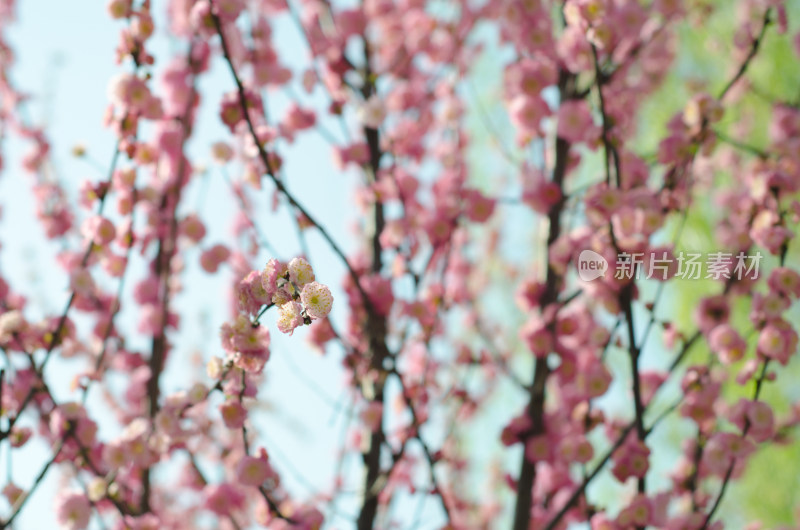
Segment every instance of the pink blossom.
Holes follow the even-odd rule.
[[[314,126],[316,122],[316,118],[313,111],[305,110],[296,105],[292,105],[289,109],[284,125],[291,131],[299,131],[308,129]]]
[[[517,127],[521,135],[526,138],[531,138],[541,136],[541,120],[550,114],[549,108],[543,99],[538,96],[533,97],[520,95],[515,97],[509,104],[509,116],[512,124]]]
[[[68,432],[73,433],[78,442],[85,447],[89,447],[93,444],[97,430],[95,422],[89,419],[83,406],[75,402],[67,402],[59,406],[50,416],[50,432],[57,438],[66,438]]]
[[[379,314],[384,316],[388,316],[395,301],[391,280],[387,278],[377,275],[362,276],[361,282],[362,286],[367,293],[374,310]]]
[[[245,7],[245,0],[213,0],[213,11],[221,18],[219,19],[227,23],[231,23],[236,20]]]
[[[750,314],[750,320],[758,324],[768,321],[780,318],[784,311],[788,309],[791,303],[788,298],[777,293],[770,293],[766,294],[758,293],[754,293],[752,303]]]
[[[159,278],[154,276],[150,276],[137,283],[134,289],[134,297],[138,304],[155,303],[159,300],[160,282]]]
[[[254,323],[244,314],[240,314],[235,320],[233,324],[226,323],[221,326],[220,335],[222,346],[236,366],[248,372],[259,373],[270,358],[270,337],[268,329],[264,326]]]
[[[680,409],[682,415],[695,421],[698,425],[703,426],[712,421],[716,416],[713,407],[715,401],[719,395],[721,386],[719,382],[714,380],[706,367],[693,366],[688,369],[681,382],[681,387],[686,395],[684,402]]]
[[[112,18],[117,19],[123,18],[129,15],[130,10],[131,6],[131,0],[112,0],[108,3],[107,8],[109,14]]]
[[[206,234],[206,230],[203,221],[195,214],[191,214],[182,220],[179,226],[179,233],[194,243],[200,242]]]
[[[233,150],[227,143],[223,142],[215,142],[211,147],[212,156],[215,161],[220,164],[224,164],[230,161],[233,157]]]
[[[545,356],[553,351],[554,343],[554,339],[551,331],[547,329],[542,321],[534,318],[527,322],[520,331],[520,336],[534,355],[538,357]]]
[[[283,278],[288,271],[285,265],[274,259],[270,259],[267,263],[261,275],[262,286],[266,292],[274,294],[278,289],[278,282],[279,278]]]
[[[727,300],[724,296],[713,296],[702,299],[695,313],[698,325],[704,333],[708,333],[718,325],[727,322],[730,310],[729,304]]]
[[[531,184],[531,187],[526,188],[523,193],[523,201],[537,212],[543,215],[547,215],[553,207],[562,200],[562,193],[560,187],[555,183],[551,181],[547,181],[539,179]]]
[[[289,263],[287,267],[290,279],[298,289],[302,289],[303,286],[315,280],[315,276],[312,267],[304,258],[294,258]]]
[[[14,506],[18,500],[25,492],[20,488],[11,482],[7,482],[7,484],[3,487],[2,492],[8,501],[11,506]]]
[[[759,353],[765,356],[776,360],[783,365],[788,364],[790,357],[796,352],[798,344],[798,337],[797,333],[789,323],[781,319],[776,319],[769,322],[760,332],[757,345]]]
[[[541,297],[545,290],[545,286],[543,283],[532,280],[526,280],[519,285],[515,294],[515,301],[520,309],[527,312],[539,306]]]
[[[272,294],[264,288],[260,271],[250,271],[239,283],[237,287],[237,296],[240,310],[254,315],[257,314],[262,306],[271,303]]]
[[[125,530],[158,530],[164,527],[164,523],[159,519],[158,515],[151,513],[138,516],[127,515],[123,518]]]
[[[272,526],[277,530],[320,530],[324,522],[324,517],[318,509],[311,507],[302,507],[293,518],[294,522],[291,524],[283,520],[276,520]]]
[[[590,142],[597,138],[598,129],[594,124],[592,116],[587,102],[583,100],[578,101],[566,101],[561,104],[558,111],[558,136],[572,143],[585,142]]]
[[[782,247],[794,234],[784,226],[780,225],[776,213],[765,209],[758,213],[755,217],[750,228],[749,235],[755,242],[765,248],[773,255],[778,255],[781,251]]]
[[[303,307],[298,303],[293,301],[289,301],[279,306],[278,311],[278,320],[277,325],[279,330],[284,333],[291,335],[296,328],[304,324],[302,315]]]
[[[718,354],[723,363],[728,364],[739,361],[745,354],[747,345],[745,341],[729,324],[725,323],[713,328],[709,335],[709,344],[712,351]]]
[[[521,435],[527,431],[532,427],[532,422],[530,417],[525,413],[514,417],[503,429],[501,433],[501,440],[504,445],[509,446],[521,441]]]
[[[358,118],[365,127],[376,129],[381,126],[386,117],[386,109],[385,105],[376,95],[372,95],[365,101],[360,104],[357,110]]]
[[[603,364],[588,356],[582,356],[579,365],[577,377],[577,385],[585,396],[591,398],[595,398],[605,394],[611,384],[612,378],[611,374]]]
[[[57,520],[62,527],[69,530],[79,530],[87,528],[91,517],[91,506],[88,500],[82,492],[73,490],[60,492],[56,499],[55,511]]]
[[[324,354],[326,351],[326,344],[336,337],[334,330],[328,320],[324,318],[310,327],[309,341],[320,353]]]
[[[532,462],[548,461],[552,460],[554,453],[554,448],[553,441],[544,435],[531,436],[525,443],[525,458]]]
[[[624,205],[624,194],[619,190],[607,186],[603,183],[594,187],[587,194],[586,199],[586,203],[588,214],[607,221],[611,219],[612,215],[618,211]]]
[[[77,294],[83,296],[90,297],[96,288],[96,285],[90,271],[84,268],[79,268],[72,271],[70,279],[70,289]]]
[[[589,70],[593,67],[591,49],[585,35],[585,32],[577,25],[569,25],[561,34],[556,46],[559,56],[570,71],[576,73]]]
[[[27,427],[19,427],[15,426],[8,434],[8,438],[12,447],[17,448],[21,447],[27,443],[33,433],[31,429]]]
[[[549,58],[539,57],[528,59],[524,59],[517,63],[510,65],[506,72],[506,86],[516,93],[520,93],[529,96],[536,96],[540,94],[543,89],[556,83],[557,79],[557,72],[554,64]]]
[[[247,417],[247,410],[236,400],[230,400],[219,407],[225,426],[230,429],[240,429],[244,423],[244,422]]]
[[[265,452],[259,457],[244,456],[239,462],[236,469],[236,476],[239,483],[246,486],[260,487],[270,474],[270,469]]]
[[[243,114],[241,104],[238,93],[232,92],[225,95],[222,100],[220,110],[220,117],[223,123],[229,128],[231,132],[235,132],[238,125],[245,120],[245,115]],[[245,100],[248,110],[252,109],[251,111],[255,114],[261,113],[261,99],[255,94],[248,91],[245,96]]]
[[[495,208],[495,201],[476,190],[469,190],[465,192],[465,207],[467,215],[472,221],[482,223],[486,222],[492,214]]]
[[[775,142],[784,142],[800,134],[800,114],[795,107],[778,103],[771,108],[773,113],[769,131],[771,139]],[[795,40],[798,47],[798,55],[800,55],[800,32]]]
[[[227,247],[221,244],[217,244],[204,251],[201,255],[200,260],[201,266],[206,272],[213,273],[217,271],[220,264],[228,260],[231,254]]]
[[[641,395],[642,401],[644,405],[648,405],[658,390],[667,378],[667,374],[662,372],[643,370],[640,375]]]
[[[650,451],[648,447],[631,436],[615,453],[612,471],[613,475],[622,483],[630,477],[644,477],[649,468],[649,459]]]
[[[325,318],[330,313],[333,301],[333,298],[328,287],[315,281],[305,285],[302,290],[301,295],[302,303],[307,315],[313,319]]]
[[[776,267],[771,273],[767,281],[768,286],[774,291],[784,296],[797,298],[800,297],[800,274],[793,270],[786,267]]]
[[[775,428],[775,423],[772,409],[765,403],[761,401],[752,401],[747,408],[746,414],[749,426],[748,435],[752,437],[755,442],[763,442],[767,440],[774,434]]]
[[[82,232],[86,238],[92,240],[99,245],[106,245],[112,241],[113,241],[116,236],[116,230],[112,222],[102,216],[92,216],[83,225]]]
[[[594,454],[594,450],[592,444],[582,435],[576,435],[563,438],[559,447],[559,456],[566,462],[573,462],[586,463],[590,461]]]
[[[244,494],[236,487],[227,483],[213,485],[209,485],[204,488],[203,495],[205,500],[204,505],[206,509],[220,516],[228,516],[235,512],[244,508],[245,498]]]
[[[645,527],[652,523],[653,511],[653,506],[652,501],[643,494],[637,494],[632,501],[621,511],[615,522],[623,528],[638,527]]]

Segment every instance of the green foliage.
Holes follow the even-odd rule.
[[[716,97],[734,74],[743,59],[743,53],[733,49],[733,39],[739,27],[736,2],[716,1],[714,14],[700,23],[684,22],[677,30],[680,52],[676,59],[677,66],[661,88],[642,108],[638,140],[634,148],[640,154],[657,152],[659,140],[664,137],[666,124],[691,95],[706,91]],[[753,90],[734,105],[726,105],[724,119],[714,127],[729,137],[755,147],[766,144],[772,106],[775,101],[800,102],[800,63],[792,42],[798,26],[795,22],[787,33],[780,35],[776,23],[769,27],[757,57],[751,64],[740,83],[749,83]],[[771,445],[757,453],[750,461],[743,478],[731,484],[718,514],[728,527],[737,528],[752,520],[762,521],[765,529],[796,523],[800,501],[800,445],[793,443],[783,446]],[[695,205],[686,221],[676,250],[697,251],[720,250],[713,227],[718,223],[721,211],[698,192],[694,197]],[[690,332],[697,328],[693,312],[702,298],[720,291],[719,282],[678,280],[670,283],[667,303],[678,309],[671,312],[679,329]],[[772,405],[778,420],[786,417],[790,402],[797,397],[796,383],[800,378],[800,362],[795,358],[787,368],[781,367],[777,381],[765,383],[760,398]],[[732,322],[748,340],[751,359],[757,337],[748,319],[750,303],[749,299],[739,301],[733,309]],[[727,401],[732,404],[741,398],[752,399],[753,383],[743,386],[733,383],[722,389]],[[711,354],[702,338],[688,358],[689,363],[705,363]],[[741,186],[727,174],[714,175],[714,186]],[[789,21],[800,20],[800,3],[788,2]],[[671,240],[680,224],[679,220],[673,220],[667,233]],[[707,490],[714,498],[718,493],[719,483],[711,481]],[[788,263],[798,263],[796,248],[787,259]],[[762,268],[775,266],[775,259],[762,261]],[[749,124],[745,130],[731,126],[743,122]],[[678,423],[669,423],[669,429],[680,429]],[[793,316],[800,319],[796,310]]]

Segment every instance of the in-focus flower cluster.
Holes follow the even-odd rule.
[[[285,265],[274,259],[270,260],[260,275],[261,287],[270,299],[270,303],[278,307],[279,316],[278,321],[278,329],[284,333],[290,334],[298,327],[304,324],[310,324],[312,320],[325,318],[331,311],[333,299],[329,288],[315,280],[315,275],[310,264],[304,258],[295,258]]]
[[[227,323],[222,326],[221,335],[223,347],[236,366],[246,371],[256,373],[260,372],[270,355],[269,348],[270,339],[268,330],[259,324],[259,319],[263,312],[275,305],[278,309],[277,327],[281,332],[291,335],[296,328],[310,324],[314,320],[325,318],[331,311],[333,297],[328,287],[316,281],[312,266],[304,258],[294,258],[287,264],[271,258],[262,271],[250,271],[238,285],[237,291],[240,314],[232,324]]]

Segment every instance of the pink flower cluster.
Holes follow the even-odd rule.
[[[259,373],[269,358],[269,331],[257,321],[263,311],[274,306],[278,309],[277,327],[281,332],[291,335],[296,328],[310,324],[315,320],[324,319],[331,311],[333,298],[329,288],[316,281],[312,266],[304,258],[294,258],[287,265],[271,258],[263,270],[249,272],[237,286],[238,306],[242,312],[232,324],[224,324],[220,332],[223,348],[236,365],[247,372]]]

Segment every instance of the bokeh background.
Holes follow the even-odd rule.
[[[12,72],[16,87],[32,95],[24,109],[27,120],[44,125],[52,147],[50,175],[65,183],[75,201],[80,180],[104,178],[114,147],[114,137],[103,125],[109,79],[127,68],[114,63],[114,50],[121,25],[109,19],[101,1],[68,2],[21,0],[10,40],[18,57]],[[324,355],[310,347],[302,329],[290,338],[273,331],[273,353],[260,394],[256,425],[289,491],[301,497],[314,496],[327,488],[338,468],[338,451],[349,434],[352,403],[343,390],[342,352],[333,347]],[[35,217],[30,178],[19,166],[28,145],[12,135],[2,140],[6,168],[0,176],[0,271],[29,299],[28,318],[60,313],[67,299],[67,277],[54,258],[59,248],[45,240]],[[716,93],[732,73],[733,42],[739,27],[736,1],[692,2],[716,6],[712,18],[693,16],[677,27],[677,60],[666,84],[642,109],[640,133],[634,148],[638,154],[654,154],[668,120],[701,88]],[[508,157],[541,160],[541,152],[520,152],[502,104],[502,68],[513,54],[497,45],[496,29],[487,23],[472,37],[486,42],[486,51],[462,85],[461,94],[468,103],[468,123],[473,142],[470,161],[473,184],[495,196],[514,198],[520,195]],[[200,247],[184,254],[186,269],[182,280],[187,289],[173,302],[184,323],[171,340],[175,348],[161,383],[164,394],[185,388],[196,378],[203,379],[205,362],[213,355],[221,355],[216,331],[230,316],[231,269],[225,268],[211,278],[199,269]],[[203,104],[188,149],[196,171],[185,208],[202,210],[209,234],[203,246],[219,243],[234,245],[232,226],[237,220],[237,207],[229,182],[238,177],[235,166],[222,168],[211,161],[209,145],[228,136],[217,115],[216,102],[234,85],[220,60],[198,85]],[[351,194],[358,176],[336,170],[331,163],[331,147],[322,136],[302,134],[293,145],[281,145],[289,187],[347,251],[359,245]],[[757,517],[768,528],[796,522],[800,503],[800,443],[762,450],[749,462],[746,477],[730,488],[719,514],[734,529]],[[754,89],[737,108],[729,110],[721,127],[745,117],[750,125],[742,139],[756,146],[765,144],[772,100],[800,102],[800,62],[791,40],[800,19],[800,2],[789,3],[790,32],[782,36],[771,30],[747,75]],[[507,279],[502,261],[523,270],[541,267],[541,220],[511,200],[499,208],[493,221],[503,231],[487,301],[497,319],[512,328],[525,320],[511,300],[514,287]],[[491,486],[488,476],[501,470],[514,470],[518,450],[500,449],[499,433],[506,421],[524,405],[523,397],[509,384],[462,436],[475,459],[472,488],[477,496]],[[294,226],[284,212],[271,213],[269,191],[259,196],[257,224],[267,243],[259,255],[287,259],[301,252]],[[318,279],[332,287],[336,301],[332,318],[344,328],[343,268],[320,237],[309,231],[308,248]],[[673,316],[682,329],[692,329],[692,311],[701,296],[716,291],[713,283],[671,281],[660,314]],[[36,440],[20,450],[0,455],[0,477],[27,489],[50,451]],[[651,439],[653,476],[667,476],[680,454],[679,441],[692,432],[679,418],[664,423]],[[720,212],[710,203],[695,209],[682,230],[679,249],[716,251],[713,227]],[[18,520],[17,529],[43,529],[57,526],[50,508],[55,494],[66,482],[52,472]],[[274,21],[275,41],[284,63],[297,70],[308,63],[308,51],[293,19],[285,14]],[[762,397],[780,413],[800,397],[800,364],[796,356],[774,383],[766,386]],[[329,527],[348,528],[357,512],[360,464],[357,456],[343,462],[350,486],[328,518]],[[611,412],[627,415],[627,357],[612,348],[608,361],[618,379],[599,405]],[[76,399],[69,383],[85,367],[83,362],[57,359],[47,367],[53,390],[61,401]],[[152,52],[163,67],[169,57],[186,51],[169,35],[163,6],[154,6],[156,32]],[[325,105],[323,94],[308,95],[298,86],[269,95],[270,113],[280,116],[294,97],[311,105]],[[96,389],[90,394],[89,409],[99,422],[101,439],[112,437],[121,430]],[[607,473],[589,488],[590,496],[613,504],[623,490]],[[670,361],[656,332],[645,347],[645,367],[666,367]],[[602,154],[586,152],[575,186],[597,179]],[[433,528],[444,521],[438,507],[431,503],[421,509],[419,528]],[[136,342],[137,315],[124,308],[116,321]],[[395,508],[413,524],[418,499],[404,494]],[[129,298],[136,278],[144,277],[144,259],[136,258],[125,290]],[[520,374],[530,374],[529,361],[522,352],[513,364]],[[88,155],[79,159],[71,153],[75,145],[85,145]],[[732,186],[731,175],[714,174],[714,182]],[[691,353],[699,361],[709,356],[704,344]],[[323,123],[338,139],[343,139],[338,123]],[[744,390],[731,385],[725,389],[732,401]],[[673,385],[662,399],[666,405],[680,390]],[[644,283],[644,297],[652,296],[657,286]],[[746,319],[747,307],[738,307],[737,318]],[[660,237],[670,239],[678,226],[674,226]],[[798,256],[794,251],[787,262],[796,267]],[[268,314],[266,322],[274,330],[274,315]],[[178,472],[167,465],[159,473]],[[653,480],[651,488],[667,485]],[[506,339],[513,348],[516,335]],[[149,339],[139,336],[144,349]]]

